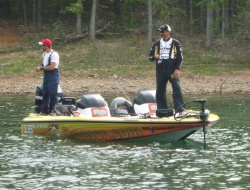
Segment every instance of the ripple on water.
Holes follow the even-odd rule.
[[[18,121],[23,117],[22,112],[24,109],[25,114],[34,109],[33,104],[33,96],[31,104],[23,101],[24,100],[11,103],[4,102],[0,105],[0,129],[0,189],[54,189],[58,188],[65,189],[85,189],[113,189],[117,190],[132,189],[232,189],[250,189],[249,181],[250,177],[250,128],[249,124],[246,120],[249,108],[245,108],[250,104],[250,100],[246,99],[242,103],[238,96],[232,101],[237,103],[233,107],[231,99],[227,104],[222,103],[229,96],[222,98],[220,96],[218,100],[210,104],[212,110],[216,111],[221,116],[221,120],[214,126],[207,130],[207,147],[204,151],[203,140],[203,134],[202,130],[192,136],[185,141],[170,142],[162,143],[155,142],[149,143],[126,143],[122,142],[104,143],[84,143],[67,139],[59,139],[51,137],[33,136],[20,135],[20,124]],[[236,111],[232,115],[227,105]],[[2,113],[2,109],[10,111]],[[243,116],[236,114],[240,112]]]

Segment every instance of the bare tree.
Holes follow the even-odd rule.
[[[229,4],[228,0],[225,0],[224,6],[225,4],[224,10],[225,8],[224,13],[225,28],[225,32],[228,33],[229,31],[229,11],[228,10]]]
[[[37,28],[36,29],[39,34],[41,30],[41,6],[42,0],[38,0],[38,8],[37,13],[38,11],[37,18]]]
[[[225,6],[226,5],[222,4],[222,28],[221,31],[223,41],[225,37],[225,18],[224,20],[225,12]]]
[[[221,17],[220,10],[221,12],[220,8],[221,10],[220,1],[221,0],[216,0],[215,16],[216,29],[219,31],[220,31],[220,25],[221,21],[220,23]]]
[[[149,49],[152,45],[152,40],[153,36],[152,32],[153,28],[152,9],[152,0],[148,0],[148,43]]]
[[[76,13],[76,29],[77,35],[81,35],[82,31],[81,33],[81,12],[80,11]],[[82,0],[78,0],[77,2],[81,5],[82,5]]]
[[[190,37],[193,37],[193,30],[194,26],[193,15],[193,9],[192,0],[189,0],[189,4],[190,8],[189,6],[190,14]]]
[[[92,8],[91,13],[90,28],[89,37],[91,41],[94,41],[95,39],[95,32],[96,18],[96,14],[97,0],[92,0]]]
[[[206,34],[206,41],[205,45],[207,49],[210,49],[211,47],[212,38],[213,32],[212,25],[211,27],[213,20],[213,10],[210,5],[213,3],[213,0],[207,0],[207,19]]]
[[[32,18],[32,22],[34,27],[36,26],[36,19],[37,21],[36,15],[37,11],[36,6],[36,0],[33,0],[33,7],[32,14],[33,14]]]
[[[200,23],[199,21],[200,25],[200,31],[202,34],[205,30],[205,26],[204,13],[204,5],[202,5],[204,4],[200,5],[200,17],[199,19]]]
[[[121,10],[120,0],[114,0],[114,12],[116,16],[120,16]]]
[[[27,14],[26,7],[25,0],[22,0],[23,8],[24,21],[24,25],[26,28],[27,24]]]

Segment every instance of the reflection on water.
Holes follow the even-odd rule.
[[[210,109],[221,117],[220,121],[207,131],[207,149],[203,150],[203,134],[201,130],[184,141],[177,141],[161,143],[156,142],[146,143],[133,142],[87,143],[69,139],[59,139],[51,137],[20,135],[20,120],[30,112],[34,110],[33,97],[16,96],[1,98],[0,105],[0,189],[250,189],[250,126],[248,116],[250,109],[250,100],[241,95],[229,96],[209,96],[206,107]],[[189,96],[189,100],[197,98]],[[193,108],[197,105],[189,105]]]

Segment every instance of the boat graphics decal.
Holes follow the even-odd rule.
[[[143,130],[171,130],[175,128],[174,126],[164,127],[165,126],[162,126],[158,127],[142,127]]]
[[[99,108],[91,108],[92,116],[93,117],[108,117],[108,113],[107,108],[97,107]]]
[[[31,134],[48,135],[57,135],[61,136],[61,131],[60,133],[59,126],[56,124],[40,124],[34,123],[32,124],[23,124],[22,126],[23,134]]]
[[[62,133],[67,136],[74,137],[72,138],[79,139],[89,141],[101,141],[118,140],[132,138],[140,137],[143,136],[141,129],[137,128],[116,129],[106,130],[100,130],[96,131],[90,130],[83,130],[77,129],[73,131],[69,132],[68,128],[62,128]]]
[[[157,108],[157,104],[155,103],[149,103],[148,105],[150,113],[156,113]]]

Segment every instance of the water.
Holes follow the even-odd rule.
[[[226,95],[200,96],[209,99],[205,106],[221,117],[220,121],[207,131],[207,149],[203,149],[203,135],[201,130],[184,141],[166,142],[161,144],[157,142],[145,143],[134,142],[130,143],[121,142],[101,143],[86,143],[68,139],[64,140],[52,137],[47,137],[20,135],[20,120],[26,115],[34,110],[34,96],[10,96],[2,95],[0,102],[0,189],[66,189],[82,189],[86,190],[93,189],[123,189],[229,189],[250,189],[250,121],[249,117],[250,107],[250,99],[242,95]],[[186,96],[186,101],[200,97],[194,96]],[[196,104],[190,104],[187,108],[198,108]]]

